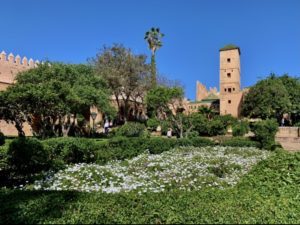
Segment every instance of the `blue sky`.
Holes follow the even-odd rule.
[[[164,46],[157,51],[157,66],[160,73],[171,79],[181,80],[185,87],[186,96],[191,99],[195,98],[196,79],[208,86],[216,86],[219,90],[219,49],[229,43],[237,44],[241,49],[241,73],[242,87],[253,85],[256,81],[265,77],[272,72],[279,74],[287,73],[294,76],[300,76],[300,0],[171,0],[102,0],[26,0],[2,1],[0,5],[0,50],[41,60],[46,59],[71,63],[85,63],[88,57],[94,57],[99,49],[104,45],[110,45],[120,42],[137,54],[151,54],[144,39],[144,33],[151,27],[159,27],[165,35],[163,40]]]

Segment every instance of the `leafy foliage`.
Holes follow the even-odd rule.
[[[256,141],[250,140],[249,138],[239,137],[234,137],[226,140],[224,140],[219,144],[223,146],[242,147],[260,147],[260,143]]]
[[[269,118],[275,118],[279,120],[283,113],[291,112],[291,109],[299,109],[300,90],[300,86],[299,79],[290,77],[286,75],[280,77],[276,77],[275,74],[271,74],[270,76],[265,79],[260,81],[252,87],[246,95],[242,107],[242,113],[244,116],[248,116],[252,118],[260,118],[264,119]]]
[[[273,156],[255,166],[250,173],[246,175],[236,187],[223,190],[212,188],[189,192],[179,191],[156,193],[145,193],[139,196],[135,192],[118,194],[84,193],[70,191],[64,192],[36,191],[19,191],[3,189],[0,192],[0,201],[5,202],[0,209],[0,223],[66,223],[70,224],[87,223],[120,223],[127,224],[131,223],[148,224],[160,223],[173,224],[177,223],[190,224],[199,224],[203,223],[216,224],[243,224],[247,223],[256,224],[300,224],[300,207],[298,203],[300,168],[300,153],[291,154],[286,152],[275,152]]]
[[[154,118],[151,118],[147,120],[147,126],[151,131],[155,131],[160,124],[160,121],[158,119]]]
[[[50,154],[44,147],[41,142],[36,139],[32,138],[26,138],[22,137],[12,141],[9,147],[7,154],[8,164],[16,171],[21,174],[31,174],[39,172],[43,170],[49,169],[50,165]]]
[[[232,135],[235,136],[243,136],[249,132],[249,124],[245,121],[241,121],[236,123],[232,126]]]
[[[160,32],[160,30],[161,29],[152,27],[150,30],[145,33],[145,35],[144,39],[147,41],[149,49],[150,49],[152,54],[151,57],[151,87],[153,88],[155,87],[157,82],[156,71],[155,54],[157,50],[161,47],[162,47],[162,37],[164,37],[164,34]]]
[[[70,123],[66,124],[64,116],[74,114],[76,119],[76,114],[82,114],[89,117],[89,111],[91,106],[101,107],[101,111],[107,113],[113,111],[109,103],[109,92],[106,85],[103,80],[95,75],[91,67],[84,65],[70,65],[58,63],[54,63],[50,65],[47,63],[36,68],[20,73],[16,79],[16,84],[8,88],[3,94],[8,101],[8,105],[0,107],[6,108],[13,116],[7,116],[9,120],[15,121],[15,114],[22,115],[23,121],[28,120],[37,134],[42,137],[49,136],[59,135],[59,130],[63,129],[67,124],[70,128]],[[61,129],[55,129],[57,121]],[[17,108],[16,114],[15,112],[10,108]]]
[[[104,46],[94,59],[92,59],[91,62],[97,74],[106,81],[110,89],[113,94],[117,104],[119,116],[119,120],[130,120],[130,106],[131,102],[137,105],[142,104],[145,92],[150,88],[149,79],[149,66],[146,62],[146,55],[137,55],[133,54],[131,50],[126,48],[122,45],[116,44],[111,47]]]
[[[263,148],[271,150],[274,150],[275,138],[276,133],[278,130],[278,123],[273,119],[267,119],[253,124],[252,131],[253,131],[255,135],[255,139],[260,143],[262,149]]]
[[[145,131],[146,128],[144,124],[135,122],[128,122],[122,126],[117,130],[116,135],[127,137],[139,137],[143,135]]]

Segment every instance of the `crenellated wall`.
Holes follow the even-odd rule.
[[[34,68],[39,64],[38,60],[34,61],[31,57],[29,60],[25,57],[22,58],[18,55],[14,56],[11,52],[8,56],[3,50],[0,54],[0,91],[4,91],[5,90],[11,85],[15,83],[15,79],[17,74],[24,71]],[[0,129],[4,134],[9,136],[13,136],[17,135],[17,131],[13,124],[8,124],[4,121],[0,121]],[[32,135],[31,128],[28,124],[24,124],[24,130],[26,135],[28,136]]]
[[[24,71],[28,70],[28,69],[36,67],[39,62],[38,60],[34,61],[31,57],[28,61],[27,56],[22,58],[18,55],[14,56],[11,52],[7,57],[7,55],[3,50],[0,54],[0,91],[5,89],[10,85],[11,85],[15,82],[15,78],[18,73]]]

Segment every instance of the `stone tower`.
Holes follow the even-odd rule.
[[[240,71],[240,48],[233,45],[228,45],[221,49],[220,50],[220,114],[223,115],[230,114],[235,117],[239,117],[240,113],[241,103],[243,94],[241,90]]]

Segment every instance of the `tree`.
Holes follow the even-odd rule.
[[[300,78],[296,77],[292,77],[287,74],[285,74],[277,78],[282,82],[286,89],[289,95],[289,97],[291,104],[290,112],[291,114],[293,124],[300,122]]]
[[[117,104],[119,113],[119,118],[124,117],[125,121],[129,120],[131,103],[134,104],[135,110],[137,113],[137,107],[139,104],[143,104],[145,92],[150,88],[149,81],[149,66],[146,62],[146,55],[134,55],[130,50],[119,44],[115,44],[111,47],[106,47],[105,45],[98,55],[90,61],[94,67],[97,74],[107,82],[110,89],[113,94]]]
[[[182,105],[182,101],[184,93],[182,88],[178,87],[171,87],[157,86],[152,89],[148,92],[146,96],[147,110],[150,115],[148,117],[155,117],[160,120],[168,120],[173,129],[178,135],[181,139],[184,133],[188,133],[192,128],[193,124],[189,116],[183,114],[184,109]]]
[[[286,113],[290,111],[292,104],[290,99],[289,94],[285,86],[281,80],[276,78],[274,74],[272,74],[265,79],[258,82],[254,86],[250,88],[249,92],[245,96],[244,101],[242,105],[242,114],[249,117],[254,118],[260,118],[264,119],[269,118],[275,118],[279,119],[283,113]]]
[[[201,114],[202,114],[206,116],[208,120],[211,120],[217,113],[213,108],[205,106],[201,106],[198,108],[198,112]]]
[[[27,118],[26,116],[21,110],[19,103],[15,102],[12,102],[15,100],[10,97],[10,96],[9,92],[0,92],[0,119],[5,121],[8,123],[13,123],[15,126],[18,132],[18,136],[20,137],[24,137],[25,135],[24,131],[23,130],[23,125]]]
[[[17,127],[22,125],[23,121],[28,121],[39,136],[43,137],[59,135],[63,132],[66,136],[72,127],[75,128],[77,115],[82,114],[89,120],[90,107],[95,106],[103,112],[109,113],[113,111],[109,103],[109,98],[110,94],[108,90],[107,86],[103,80],[94,74],[93,70],[90,66],[55,63],[49,64],[47,63],[36,68],[18,74],[16,78],[16,83],[1,94],[1,107],[5,114],[4,119],[9,120],[14,122],[20,134],[22,133],[22,129]],[[73,121],[65,117],[72,114],[75,117]],[[8,100],[3,101],[3,97]]]
[[[156,69],[155,54],[157,50],[161,47],[162,47],[162,42],[161,40],[164,35],[163,33],[160,33],[160,30],[161,29],[152,27],[150,30],[145,33],[145,35],[144,39],[147,41],[149,49],[151,50],[151,86],[154,87],[155,87],[157,82],[156,73]]]

